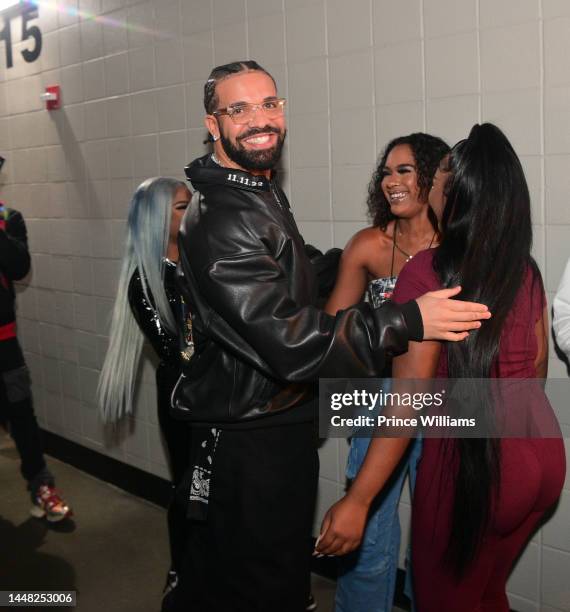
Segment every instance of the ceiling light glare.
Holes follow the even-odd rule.
[[[20,4],[20,0],[0,0],[0,12],[17,5]]]

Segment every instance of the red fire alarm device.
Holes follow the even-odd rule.
[[[41,94],[41,98],[46,102],[46,106],[47,110],[59,109],[61,106],[60,85],[54,85],[52,86],[46,86],[45,93]]]

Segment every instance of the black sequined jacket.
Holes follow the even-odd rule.
[[[128,290],[128,299],[131,310],[142,332],[153,348],[163,365],[180,368],[180,342],[178,336],[166,329],[160,320],[152,302],[152,295],[149,288],[150,304],[144,293],[140,274],[137,269],[131,278]],[[181,306],[179,294],[176,283],[176,264],[166,259],[164,283],[167,297],[176,321],[178,320]]]

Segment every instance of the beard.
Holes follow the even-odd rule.
[[[238,138],[235,145],[225,135],[220,129],[220,140],[223,148],[228,157],[235,163],[246,170],[257,170],[261,171],[270,170],[275,167],[281,156],[283,146],[286,134],[286,130],[282,131],[274,127],[266,126],[262,128],[252,128]],[[273,147],[262,150],[249,150],[244,147],[241,142],[244,139],[262,133],[274,133],[278,134],[278,138],[277,142]]]

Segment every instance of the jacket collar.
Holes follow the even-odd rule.
[[[199,185],[205,183],[210,184],[225,185],[229,187],[250,191],[258,192],[263,191],[270,191],[271,187],[271,181],[262,176],[257,176],[241,170],[221,167],[212,160],[212,156],[209,154],[192,161],[185,169],[186,178],[191,182],[195,189],[199,189]]]

